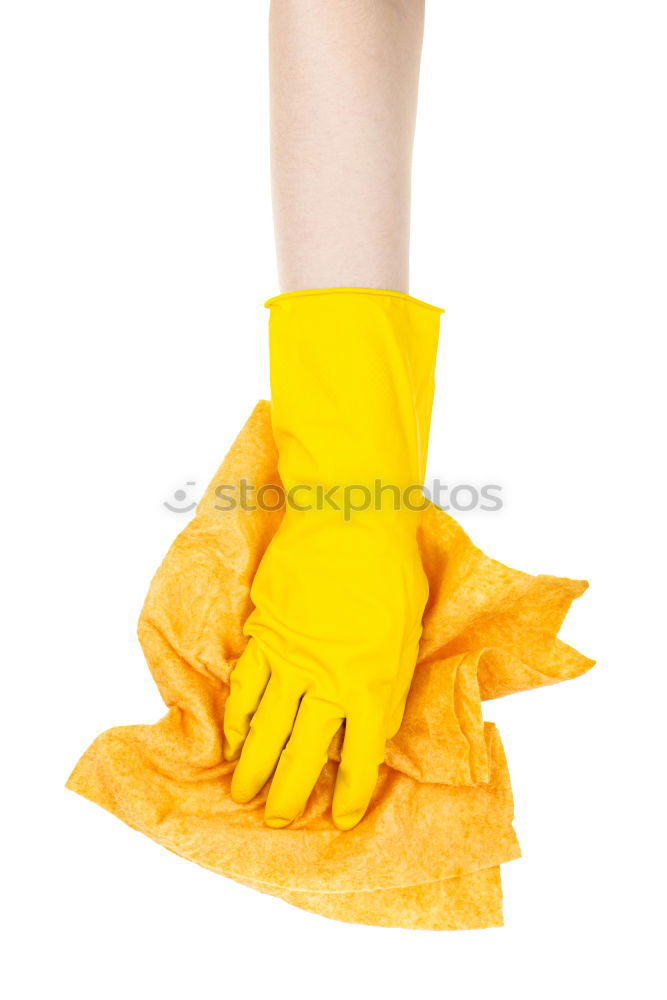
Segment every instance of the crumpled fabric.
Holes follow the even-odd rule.
[[[169,711],[157,724],[115,727],[97,738],[73,770],[67,785],[172,851],[218,873],[307,910],[347,922],[420,929],[471,929],[502,925],[500,865],[521,855],[513,826],[513,802],[506,760],[497,727],[483,721],[481,701],[577,677],[594,663],[556,637],[572,601],[584,592],[586,582],[521,573],[485,556],[450,516],[432,505],[424,512],[419,541],[430,590],[417,666],[400,730],[388,744],[371,805],[365,819],[351,831],[338,831],[331,820],[330,807],[342,734],[332,740],[328,761],[302,815],[287,829],[269,829],[262,821],[266,789],[245,806],[234,803],[229,795],[233,764],[223,761],[222,721],[230,673],[246,644],[242,627],[251,610],[250,586],[259,562],[282,517],[282,510],[223,510],[218,488],[248,482],[258,486],[279,483],[268,402],[258,403],[198,506],[196,515],[176,539],[153,580],[139,621],[139,636],[150,670]]]

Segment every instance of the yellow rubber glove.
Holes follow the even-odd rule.
[[[345,733],[332,807],[334,823],[349,830],[363,817],[372,795],[387,739],[399,728],[415,665],[428,589],[417,542],[433,391],[440,310],[398,293],[343,289],[283,295],[269,302],[273,431],[279,455],[279,472],[287,500],[284,518],[261,562],[250,593],[255,607],[243,629],[251,640],[232,673],[224,720],[225,756],[232,760],[242,752],[232,779],[232,796],[237,803],[251,800],[274,773],[265,809],[265,822],[272,827],[286,826],[302,811],[324,764],[331,739],[344,721]]]

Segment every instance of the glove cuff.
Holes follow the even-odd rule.
[[[279,471],[285,488],[300,484],[325,486],[374,483],[378,479],[400,487],[423,484],[434,386],[434,374],[441,309],[397,292],[360,289],[332,289],[291,293],[270,299],[270,345],[273,431],[279,454]]]

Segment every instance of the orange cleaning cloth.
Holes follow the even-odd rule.
[[[242,627],[251,610],[250,589],[257,566],[282,517],[282,510],[228,508],[233,486],[279,484],[268,402],[258,404],[200,503],[195,517],[176,539],[153,580],[139,621],[139,636],[148,664],[169,711],[157,724],[116,727],[99,736],[74,769],[67,786],[100,805],[167,848],[214,871],[313,912],[341,920],[384,926],[430,929],[484,928],[503,924],[499,866],[521,854],[512,825],[513,805],[506,761],[497,729],[483,720],[480,701],[576,677],[594,663],[555,637],[572,601],[586,590],[586,582],[520,573],[486,557],[448,515],[431,505],[424,513],[419,543],[430,587],[419,657],[401,729],[388,745],[371,805],[365,819],[349,832],[338,831],[331,820],[330,807],[340,745],[340,732],[331,744],[328,761],[302,815],[287,829],[273,830],[263,824],[264,791],[247,805],[238,805],[229,797],[233,764],[223,761],[222,722],[231,672],[246,643]]]

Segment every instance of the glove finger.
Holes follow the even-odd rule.
[[[274,674],[269,681],[258,708],[252,719],[239,761],[234,772],[231,785],[231,795],[235,802],[246,803],[257,794],[267,781],[275,768],[281,753],[290,735],[298,709],[302,690],[291,688]]]
[[[306,696],[301,703],[290,739],[281,755],[269,792],[265,813],[265,823],[272,827],[285,827],[302,811],[326,761],[328,746],[342,720],[335,707],[329,703]]]
[[[260,702],[270,676],[269,666],[257,642],[251,638],[244,652],[238,661],[230,677],[230,691],[225,707],[223,726],[224,738],[223,753],[226,760],[232,760],[238,757],[248,732],[251,720]]]
[[[384,757],[385,738],[382,726],[376,723],[370,724],[367,715],[347,718],[345,734],[334,792],[332,807],[332,814],[335,825],[342,830],[350,830],[364,817],[377,782],[378,768]]]

